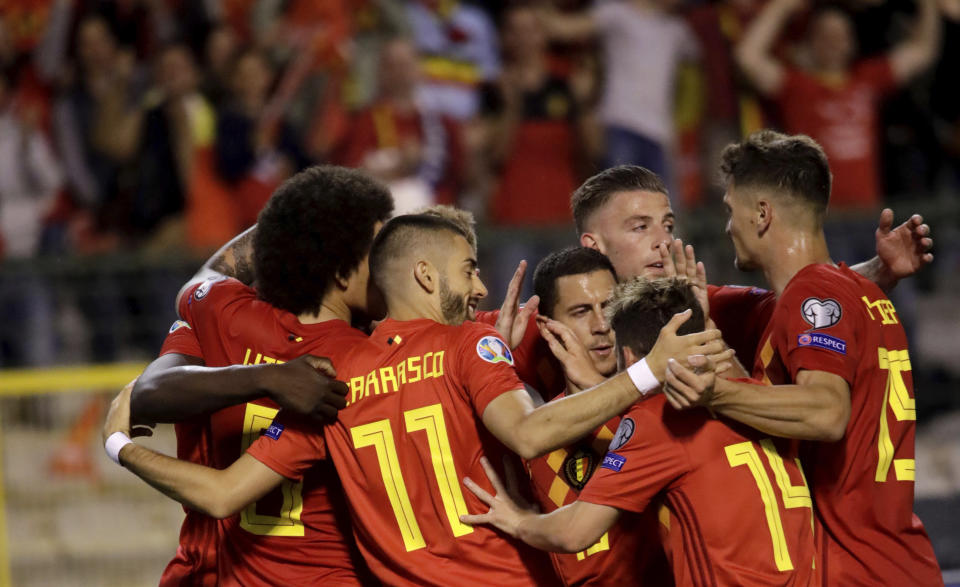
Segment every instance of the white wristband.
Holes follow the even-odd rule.
[[[648,365],[645,358],[631,365],[627,368],[627,372],[630,378],[641,395],[644,396],[649,392],[658,388],[660,383]]]
[[[105,450],[110,459],[119,465],[119,451],[125,446],[133,442],[125,433],[117,431],[110,435],[106,441],[105,446]]]

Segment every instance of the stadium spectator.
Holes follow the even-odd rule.
[[[420,69],[417,53],[410,41],[394,40],[383,47],[379,69],[377,99],[373,104],[355,115],[336,159],[343,165],[360,168],[387,183],[394,197],[397,211],[402,213],[437,203],[454,204],[462,182],[464,159],[459,127],[453,119],[418,99],[418,90],[421,86]]]
[[[411,37],[419,53],[426,80],[419,93],[426,106],[448,115],[459,121],[467,121],[478,113],[480,106],[479,85],[496,79],[500,69],[498,54],[496,29],[489,16],[481,9],[460,0],[405,0]]]
[[[100,144],[95,132],[103,110],[127,110],[139,102],[145,83],[143,72],[136,66],[133,55],[128,49],[119,47],[105,20],[96,16],[88,16],[81,19],[77,28],[75,47],[77,64],[69,71],[65,90],[58,96],[54,104],[53,127],[57,150],[63,162],[67,183],[74,201],[83,209],[90,212],[91,224],[95,229],[123,227],[123,220],[110,217],[112,212],[107,205],[119,197],[120,189],[119,177],[121,165],[109,150]]]
[[[790,133],[807,134],[823,145],[831,164],[834,180],[830,203],[832,212],[874,210],[882,201],[883,195],[879,180],[879,106],[882,98],[926,69],[936,57],[940,34],[940,27],[936,0],[918,0],[919,12],[917,23],[912,35],[885,55],[857,61],[855,39],[850,18],[841,9],[831,6],[819,8],[811,15],[806,42],[808,63],[805,69],[783,63],[770,52],[787,20],[806,6],[806,0],[771,0],[750,26],[736,50],[736,58],[743,71],[760,92],[774,99],[781,109],[785,128]]]
[[[239,40],[233,29],[228,26],[222,25],[211,30],[207,37],[204,48],[204,64],[201,86],[206,97],[216,108],[220,108],[229,97],[232,67],[239,49]]]
[[[259,212],[277,186],[307,162],[298,138],[292,127],[281,117],[267,116],[267,109],[276,76],[275,68],[266,55],[257,49],[248,49],[238,56],[233,65],[230,82],[232,91],[229,102],[220,109],[217,116],[215,148],[217,169],[221,177],[230,184],[235,193],[235,200],[241,225],[248,226],[254,223]]]
[[[575,15],[547,12],[544,16],[549,38],[562,41],[576,41],[595,37],[601,42],[606,77],[600,105],[599,117],[604,127],[605,149],[604,165],[637,164],[652,170],[670,183],[670,162],[675,132],[673,125],[673,95],[678,68],[681,63],[696,60],[699,55],[696,39],[684,21],[672,13],[679,0],[629,0],[598,4],[591,12]]]

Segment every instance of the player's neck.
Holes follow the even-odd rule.
[[[827,263],[833,264],[822,231],[813,232],[798,230],[789,230],[773,236],[772,246],[767,247],[769,258],[765,259],[763,266],[767,283],[779,296],[792,278],[802,269],[811,264]]]
[[[299,321],[304,324],[312,324],[324,322],[332,320],[342,320],[350,323],[352,316],[350,308],[342,298],[334,296],[327,296],[324,299],[319,310],[316,314],[309,312],[303,313],[297,316]]]
[[[387,309],[387,317],[399,321],[406,321],[422,319],[430,319],[440,323],[446,323],[438,303],[434,305],[431,298],[422,298],[408,299],[396,297],[386,299]]]

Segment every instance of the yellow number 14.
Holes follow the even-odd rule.
[[[447,518],[454,536],[459,537],[473,532],[473,528],[460,522],[459,516],[468,513],[460,486],[443,415],[442,407],[439,403],[404,412],[405,426],[408,433],[422,431],[426,433],[433,467]],[[354,427],[350,429],[355,449],[374,446],[387,494],[396,518],[407,552],[425,547],[425,541],[416,519],[401,471],[390,420],[384,419]]]

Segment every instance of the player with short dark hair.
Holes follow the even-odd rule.
[[[337,424],[325,427],[322,436],[298,419],[279,418],[245,455],[221,472],[170,459],[162,459],[162,467],[146,466],[160,457],[143,447],[124,445],[117,457],[156,487],[181,501],[219,516],[229,515],[283,480],[293,484],[309,474],[314,463],[329,457],[337,467],[349,501],[359,547],[378,579],[390,584],[443,584],[480,581],[507,584],[535,584],[542,569],[494,531],[466,527],[457,518],[468,511],[459,483],[459,472],[476,472],[481,454],[506,456],[503,444],[525,458],[535,457],[586,434],[643,396],[630,372],[613,378],[596,388],[535,409],[512,367],[511,351],[490,326],[468,320],[476,303],[486,292],[477,274],[475,254],[459,227],[438,217],[402,216],[388,221],[370,250],[374,281],[388,287],[383,293],[389,312],[367,341],[351,345],[346,355],[337,359],[337,374],[349,382],[348,405],[339,412]],[[672,334],[684,317],[676,317],[664,330],[657,345],[644,362],[653,374],[643,385],[657,387],[655,376],[664,369],[668,355],[683,359],[693,353],[719,351],[716,331],[677,338]],[[122,397],[108,417],[105,433],[125,426]]]
[[[348,327],[352,316],[369,312],[367,252],[379,223],[389,217],[393,201],[383,186],[355,171],[319,166],[297,174],[279,188],[260,215],[260,223],[219,252],[206,267],[230,272],[248,283],[218,275],[191,283],[180,296],[178,307],[181,319],[175,324],[158,358],[146,369],[133,390],[131,409],[133,423],[176,421],[179,458],[201,465],[224,466],[234,461],[272,419],[279,406],[319,419],[331,419],[344,404],[345,385],[326,378],[335,374],[327,360],[308,355],[334,356],[363,334]],[[315,469],[300,483],[286,483],[274,494],[221,522],[194,508],[187,509],[178,552],[161,579],[161,585],[198,584],[305,583],[334,580],[357,583],[357,561],[335,472],[328,466]],[[254,276],[269,279],[271,287],[249,288]],[[234,491],[249,480],[233,479],[228,486]],[[271,254],[259,254],[261,247],[271,247]]]
[[[706,411],[675,412],[663,396],[634,405],[622,418],[601,466],[573,502],[546,515],[518,508],[489,467],[484,467],[497,493],[494,497],[468,478],[463,482],[491,508],[487,513],[462,517],[469,524],[490,524],[539,548],[562,552],[576,552],[595,542],[625,514],[646,512],[655,515],[661,501],[669,510],[669,532],[666,540],[676,585],[734,585],[757,584],[809,585],[813,577],[814,541],[810,497],[792,445],[727,420],[711,418]],[[607,310],[611,323],[617,325],[617,351],[621,367],[636,360],[657,341],[657,329],[678,311],[692,311],[691,317],[680,329],[690,333],[704,328],[704,313],[690,285],[678,278],[635,279],[619,285]],[[702,366],[710,371],[699,377],[713,378],[712,365]],[[777,498],[773,484],[777,484],[782,500]],[[722,488],[722,500],[718,501],[717,487]]]
[[[916,412],[907,339],[893,305],[875,284],[830,257],[822,227],[822,185],[823,150],[809,138],[766,131],[727,148],[722,155],[727,189],[724,198],[729,217],[727,229],[735,248],[738,268],[762,271],[777,298],[772,320],[765,332],[753,368],[754,377],[774,387],[720,379],[706,383],[682,366],[672,366],[668,381],[675,404],[702,403],[731,418],[771,435],[806,440],[803,451],[820,526],[817,568],[825,584],[942,585],[942,579],[931,543],[914,511],[914,443]],[[787,177],[819,173],[817,182],[791,184],[778,175],[757,175],[753,169],[781,164]]]
[[[603,253],[584,247],[571,247],[550,254],[539,263],[534,272],[534,292],[540,298],[538,326],[553,350],[568,363],[578,360],[587,364],[603,378],[616,373],[615,336],[604,313],[617,281],[612,266]],[[669,585],[673,580],[659,542],[659,525],[657,512],[652,510],[613,525],[596,543],[577,553],[550,553],[553,564],[564,585]],[[574,501],[596,471],[620,422],[618,415],[596,429],[586,438],[526,462],[535,499],[543,512],[551,512]],[[582,389],[572,380],[566,378],[566,389],[558,398],[577,393]]]

